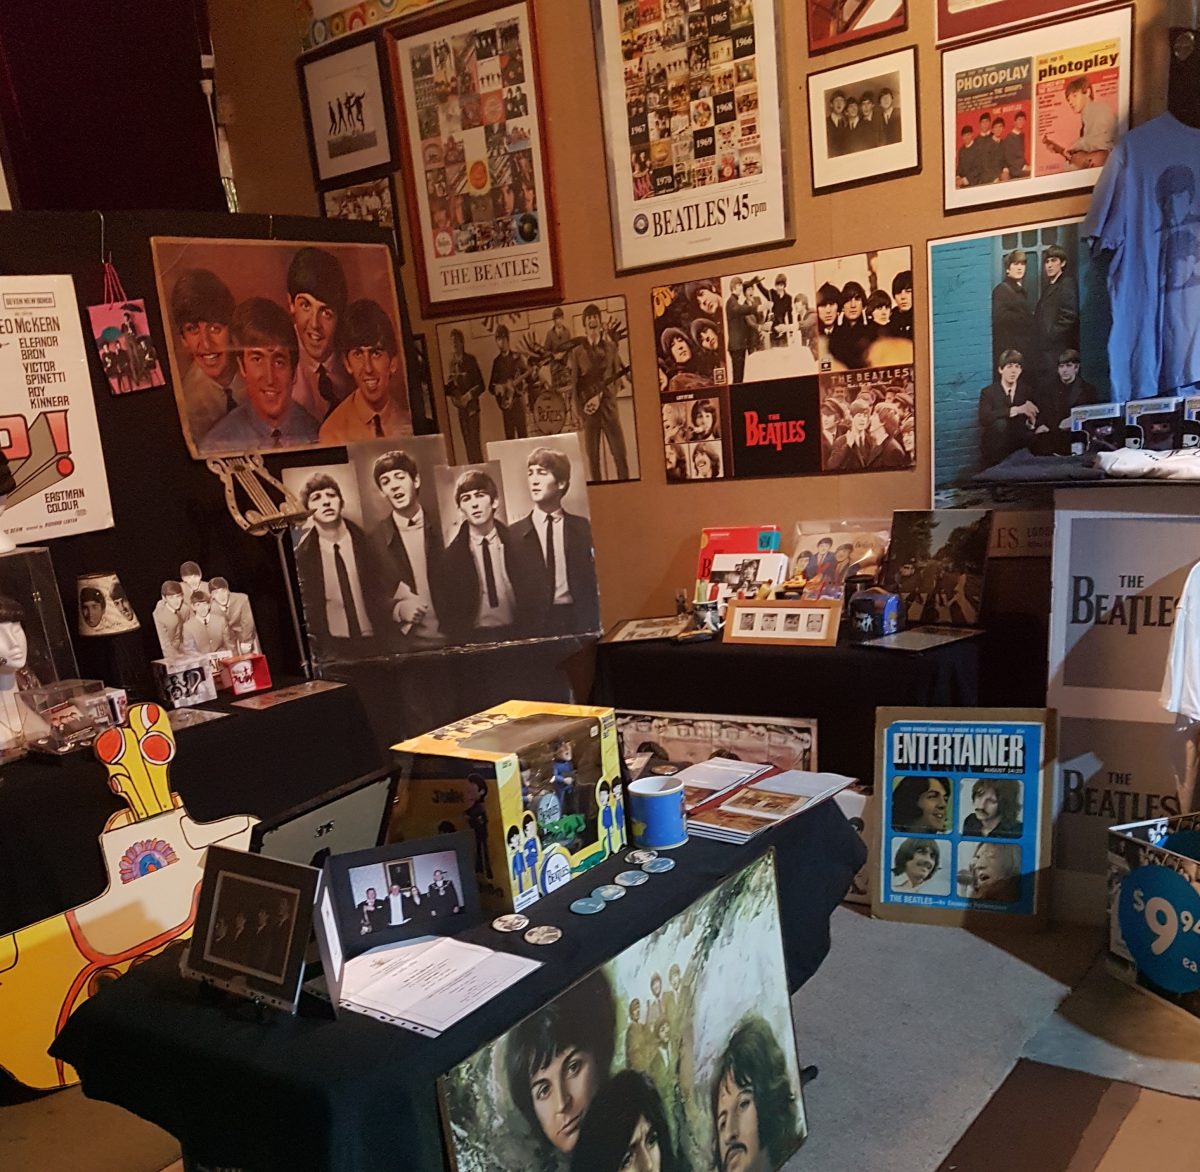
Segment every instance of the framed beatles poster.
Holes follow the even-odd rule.
[[[1033,24],[1047,19],[1101,7],[1111,0],[935,0],[936,40],[939,45]]]
[[[555,221],[542,114],[533,8],[530,0],[477,0],[448,14],[433,12],[392,32],[391,53],[393,76],[407,163],[409,212],[424,316],[509,305],[543,304],[561,299]]]
[[[299,69],[302,94],[307,108],[310,150],[315,174],[319,182],[389,163],[392,155],[377,45],[371,40],[343,49],[326,52],[302,62]]]
[[[811,54],[841,47],[885,34],[904,30],[907,26],[907,0],[806,0],[807,7],[808,49]]]
[[[784,129],[779,81],[776,0],[737,0],[703,7],[678,0],[593,0],[601,105],[604,118],[616,268],[618,272],[777,244],[790,239],[788,198],[783,163]]]
[[[944,191],[945,210],[1024,201],[1033,197],[1089,190],[1129,121],[1131,72],[1132,8],[1124,8],[946,51],[942,54]]]

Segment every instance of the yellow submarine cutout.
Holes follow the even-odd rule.
[[[78,1082],[74,1069],[46,1052],[72,1012],[100,986],[175,941],[191,936],[206,850],[211,843],[246,850],[255,818],[239,815],[204,824],[191,820],[178,794],[169,789],[168,772],[177,748],[166,711],[154,703],[130,706],[126,725],[105,730],[96,740],[93,751],[109,773],[109,785],[129,806],[111,816],[99,838],[109,887],[93,901],[0,938],[0,1066],[25,1086],[49,1090]]]

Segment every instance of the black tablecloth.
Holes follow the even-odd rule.
[[[819,768],[871,783],[874,777],[875,708],[886,706],[972,706],[978,704],[981,638],[970,638],[919,654],[843,644],[832,648],[769,647],[711,642],[685,645],[666,641],[599,645],[592,702],[622,709],[817,719]]]
[[[178,732],[176,756],[171,768],[171,783],[193,819],[202,823],[238,813],[269,817],[383,766],[383,760],[356,690],[347,686],[307,696],[260,711],[242,709],[224,701],[204,706],[232,715]],[[97,839],[109,817],[125,804],[108,789],[106,769],[86,749],[60,762],[30,756],[0,769],[0,934],[11,932],[79,905],[101,894],[108,884]]]
[[[427,1172],[444,1167],[435,1079],[600,964],[651,932],[770,846],[775,846],[789,987],[794,989],[814,973],[829,949],[829,918],[865,858],[865,848],[836,805],[829,801],[740,848],[695,839],[673,854],[679,866],[634,889],[599,916],[579,917],[566,910],[570,901],[627,866],[618,859],[593,869],[529,910],[532,924],[557,923],[565,932],[560,943],[540,948],[482,926],[463,935],[493,948],[508,948],[543,961],[545,965],[437,1039],[426,1039],[351,1012],[335,1022],[310,1005],[298,1018],[272,1012],[260,1023],[248,1007],[229,1008],[178,975],[176,950],[140,965],[84,1003],[68,1021],[52,1052],[77,1068],[86,1095],[122,1105],[173,1133],[194,1157],[207,1163],[292,1172],[394,1172],[399,1169]],[[802,1062],[821,1058],[806,1050],[803,1020],[798,1024]]]

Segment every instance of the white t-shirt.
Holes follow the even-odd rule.
[[[1200,720],[1200,562],[1189,573],[1176,609],[1160,700],[1160,705],[1169,711],[1180,714],[1191,720]]]

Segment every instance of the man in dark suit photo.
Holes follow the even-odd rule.
[[[571,482],[572,469],[569,457],[560,450],[541,446],[530,453],[527,463],[527,482],[534,509],[509,528],[511,543],[541,567],[536,602],[531,605],[532,634],[585,633],[600,628],[592,535],[588,518],[566,511],[561,504]]]
[[[1031,388],[1023,376],[1024,358],[1020,351],[1009,349],[1000,355],[997,369],[998,379],[980,391],[978,415],[981,430],[980,449],[984,468],[990,468],[1018,449],[1027,448],[1035,433],[1044,434],[1048,429],[1038,421],[1039,409],[1034,401]]]
[[[442,918],[457,914],[463,909],[454,883],[448,878],[443,870],[437,869],[434,873],[434,881],[425,893],[430,906],[430,915],[435,918]]]
[[[890,88],[885,87],[880,90],[879,97],[879,119],[882,144],[895,144],[900,142],[903,136],[900,110],[895,105],[894,96]]]
[[[446,642],[440,619],[442,545],[436,522],[426,516],[420,498],[421,475],[415,461],[408,453],[397,450],[382,454],[372,468],[372,480],[392,511],[370,533],[370,545],[381,585],[391,602],[391,636],[404,650],[422,650],[440,647]]]
[[[338,482],[329,474],[317,473],[305,483],[300,499],[310,513],[313,525],[298,543],[295,552],[309,634],[319,657],[355,656],[369,652],[388,620],[387,598],[380,594],[376,575],[372,571],[372,556],[364,530],[344,516],[344,499]]]

